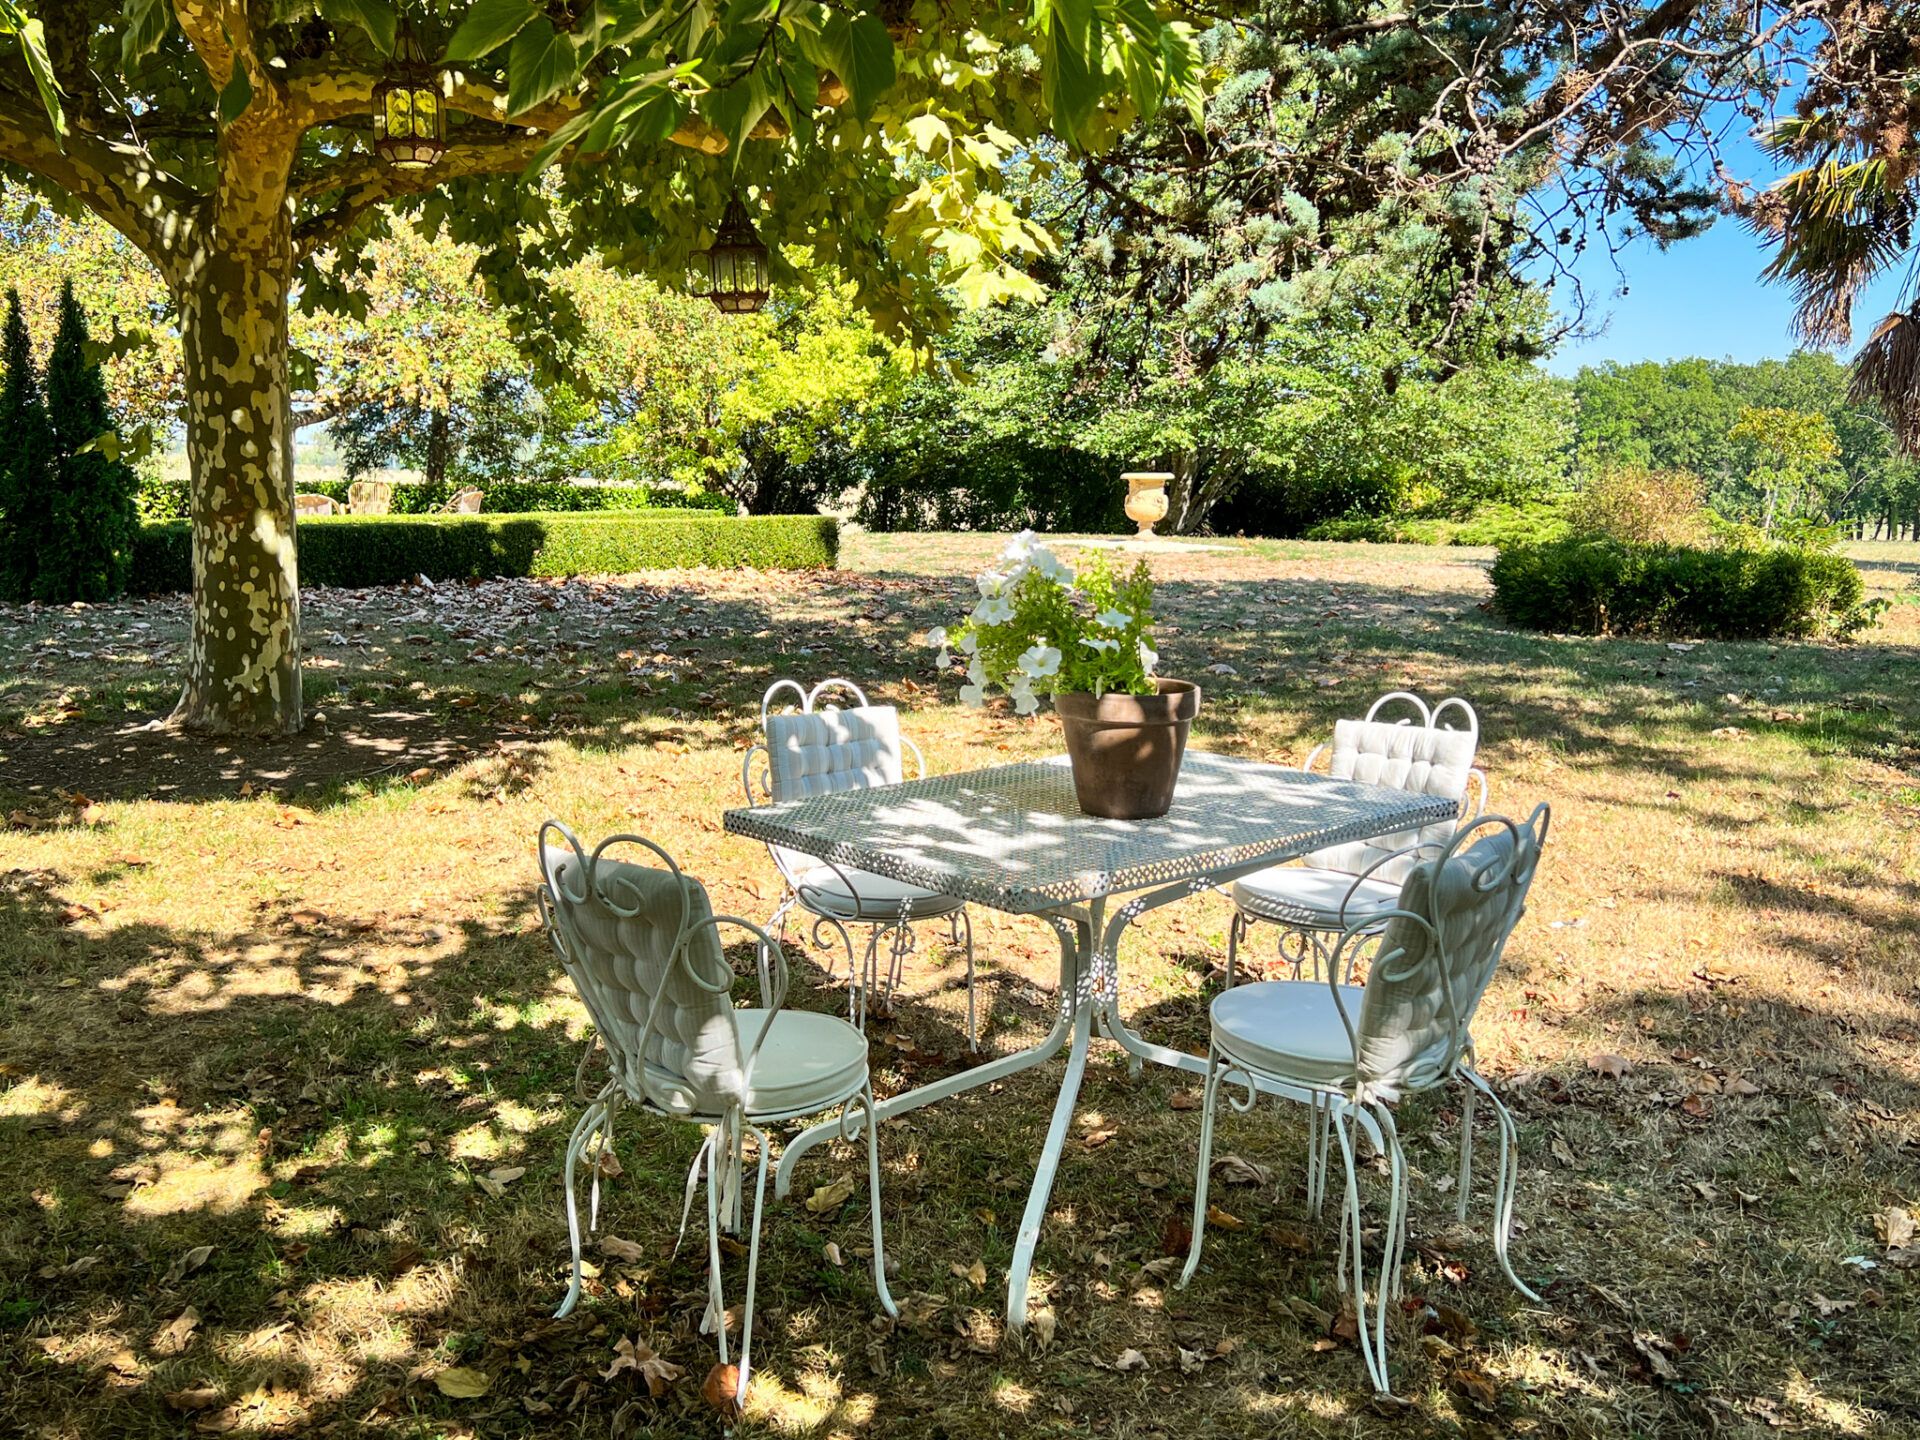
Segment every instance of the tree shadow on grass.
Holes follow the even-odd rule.
[[[488,582],[470,603],[453,592],[329,592],[312,607],[316,670],[336,691],[321,703],[327,725],[288,740],[210,742],[107,721],[86,694],[111,695],[152,666],[137,652],[104,645],[85,662],[55,660],[14,703],[24,719],[0,745],[0,788],[42,798],[64,788],[100,797],[146,793],[184,800],[234,794],[244,784],[320,808],[511,748],[533,774],[553,742],[591,753],[679,742],[716,723],[736,741],[756,732],[760,696],[775,677],[846,675],[910,710],[944,688],[915,636],[964,609],[966,585],[960,578],[840,574],[690,579],[682,590],[601,582]],[[1680,781],[1732,779],[1748,768],[1712,732],[1734,725],[1753,735],[1776,733],[1815,753],[1852,753],[1897,762],[1914,758],[1916,647],[1881,644],[1845,647],[1727,643],[1676,651],[1660,640],[1557,637],[1507,631],[1476,610],[1477,595],[1375,584],[1264,579],[1166,580],[1159,587],[1166,671],[1198,678],[1208,696],[1196,731],[1202,744],[1233,745],[1243,716],[1289,715],[1304,746],[1388,687],[1467,695],[1481,710],[1487,744],[1547,743],[1576,763],[1657,767]],[[489,635],[489,606],[522,624]],[[180,625],[146,608],[127,624]],[[71,714],[55,702],[78,691]]]

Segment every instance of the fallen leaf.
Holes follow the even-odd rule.
[[[1890,1206],[1874,1214],[1873,1218],[1876,1235],[1888,1249],[1904,1249],[1914,1241],[1916,1233],[1916,1218],[1904,1207]]]
[[[1680,1103],[1678,1109],[1689,1118],[1703,1120],[1710,1118],[1713,1112],[1713,1105],[1711,1100],[1700,1094],[1687,1095]]]
[[[716,1364],[709,1371],[702,1385],[702,1396],[706,1403],[724,1416],[730,1417],[739,1411],[736,1397],[739,1381],[738,1366]]]
[[[1448,1376],[1449,1387],[1485,1409],[1496,1409],[1498,1404],[1498,1393],[1494,1384],[1484,1373],[1464,1367],[1453,1369]]]
[[[1303,1232],[1287,1226],[1275,1224],[1267,1227],[1263,1232],[1263,1239],[1275,1248],[1303,1255],[1311,1254],[1315,1248],[1313,1240]]]
[[[957,1261],[950,1263],[950,1272],[957,1277],[967,1280],[976,1289],[984,1289],[988,1276],[986,1268],[983,1261],[976,1259],[970,1266],[963,1266]]]
[[[1578,1167],[1574,1153],[1563,1138],[1555,1133],[1550,1139],[1549,1150],[1554,1159],[1563,1166],[1570,1169]]]
[[[1191,1111],[1199,1109],[1203,1098],[1201,1092],[1193,1090],[1180,1090],[1173,1093],[1170,1100],[1170,1108],[1175,1111]]]
[[[1051,1306],[1043,1306],[1034,1311],[1030,1319],[1030,1328],[1040,1348],[1044,1349],[1051,1345],[1057,1331],[1057,1315]]]
[[[171,1286],[207,1263],[214,1249],[213,1245],[200,1245],[189,1250],[176,1259],[163,1280],[163,1286]]]
[[[1632,1071],[1632,1064],[1626,1057],[1610,1052],[1599,1052],[1587,1057],[1586,1064],[1591,1071],[1606,1078],[1618,1080]]]
[[[161,1355],[177,1355],[186,1349],[201,1318],[197,1310],[189,1306],[155,1336],[152,1345],[154,1352]]]
[[[835,1242],[827,1242],[823,1249],[823,1256],[829,1263],[837,1268],[844,1268],[845,1261],[840,1246]]]
[[[433,1377],[434,1384],[442,1394],[454,1399],[466,1399],[479,1398],[487,1393],[491,1384],[491,1377],[476,1368],[466,1367],[451,1367],[437,1372]]]
[[[526,1166],[513,1166],[511,1167],[498,1167],[489,1171],[489,1178],[497,1184],[504,1186],[522,1177],[526,1172]]]
[[[1212,1171],[1227,1184],[1247,1184],[1263,1186],[1271,1182],[1272,1174],[1269,1168],[1232,1153],[1218,1156],[1212,1163]]]
[[[164,1397],[166,1403],[170,1408],[184,1412],[192,1412],[210,1409],[221,1404],[223,1399],[222,1391],[214,1387],[205,1386],[184,1389],[167,1393]]]
[[[598,1173],[604,1178],[617,1178],[624,1173],[623,1167],[617,1155],[611,1147],[601,1149],[597,1162]]]
[[[1138,1370],[1145,1370],[1148,1366],[1148,1361],[1142,1352],[1136,1349],[1130,1348],[1124,1350],[1111,1367],[1118,1372],[1128,1372]]]
[[[1245,1228],[1245,1221],[1217,1206],[1209,1204],[1206,1213],[1207,1223],[1231,1231],[1237,1231]]]
[[[634,1242],[616,1236],[608,1235],[600,1238],[599,1245],[601,1252],[618,1261],[625,1263],[637,1263],[645,1257],[646,1252],[642,1246]]]
[[[616,1343],[614,1360],[601,1378],[611,1380],[630,1369],[642,1378],[651,1396],[657,1399],[664,1395],[669,1386],[684,1375],[684,1368],[661,1358],[643,1338],[637,1336],[630,1340],[623,1338]]]
[[[845,1175],[827,1185],[818,1187],[805,1203],[806,1209],[814,1214],[825,1214],[836,1209],[852,1196],[855,1186],[851,1175]]]

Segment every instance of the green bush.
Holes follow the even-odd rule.
[[[433,580],[519,576],[551,577],[701,566],[794,569],[829,567],[838,559],[838,522],[822,516],[727,516],[655,512],[639,514],[327,517],[302,521],[297,528],[299,577],[303,584],[354,587],[404,583],[422,574]],[[138,594],[188,590],[191,576],[190,527],[182,520],[143,525],[135,551],[130,588]]]
[[[585,486],[562,481],[509,481],[483,486],[483,513],[550,513],[663,509],[732,512],[732,503],[719,494],[634,485]],[[185,478],[152,476],[142,478],[139,500],[141,519],[151,521],[187,518],[188,484]],[[444,482],[398,482],[393,485],[392,514],[421,515],[442,512],[460,487]],[[348,481],[296,481],[297,493],[325,495],[343,505],[348,502]]]
[[[1701,548],[1659,544],[1632,545],[1605,538],[1570,537],[1548,542],[1515,544],[1502,548],[1492,568],[1495,608],[1510,621],[1535,629],[1587,634],[1642,633],[1727,639],[1825,635],[1847,637],[1874,623],[1878,608],[1866,602],[1860,572],[1842,555],[1789,546]]]

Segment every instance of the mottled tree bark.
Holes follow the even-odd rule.
[[[193,610],[186,678],[174,719],[190,728],[213,733],[295,733],[303,725],[287,335],[289,263],[214,241],[199,254],[179,294],[188,396],[187,443],[192,474]]]

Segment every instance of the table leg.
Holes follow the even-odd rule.
[[[1018,1333],[1026,1325],[1028,1285],[1034,1250],[1050,1199],[1051,1190],[1081,1086],[1087,1058],[1093,1009],[1090,997],[1082,998],[1075,1008],[1072,1041],[1067,1067],[1017,1236],[1009,1271],[1007,1313],[1009,1327]]]
[[[1086,998],[1081,980],[1082,960],[1092,930],[1072,917],[1048,916],[1061,941],[1060,1008],[1049,1034],[1036,1045],[881,1101],[871,1108],[875,1123],[1030,1069],[1051,1059],[1065,1046],[1077,1012],[1084,1008]],[[864,1112],[849,1122],[840,1117],[808,1128],[787,1143],[775,1173],[776,1198],[784,1198],[790,1193],[794,1167],[802,1155],[824,1141],[835,1138],[857,1139],[869,1116]]]

